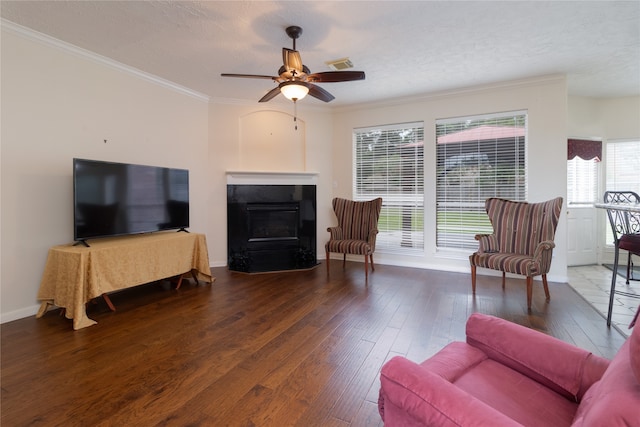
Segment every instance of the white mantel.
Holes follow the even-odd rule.
[[[226,171],[227,181],[227,185],[317,185],[318,179],[318,173],[314,172],[291,172],[249,171]]]

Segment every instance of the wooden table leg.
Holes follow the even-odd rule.
[[[182,274],[178,276],[178,282],[177,280],[176,290],[180,289],[181,284],[183,279],[183,274]]]
[[[109,297],[105,292],[102,296],[108,306],[110,310],[115,312],[116,311],[115,307]]]

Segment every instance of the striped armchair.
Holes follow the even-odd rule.
[[[330,270],[330,253],[343,253],[343,266],[346,259],[346,254],[364,255],[365,271],[365,280],[368,280],[369,259],[371,263],[371,269],[375,271],[373,260],[373,254],[375,250],[376,238],[378,231],[377,226],[383,200],[379,198],[369,201],[355,201],[339,198],[334,198],[332,203],[339,225],[335,227],[328,227],[327,230],[330,234],[330,240],[325,244],[326,254],[327,275]]]
[[[475,295],[476,285],[476,268],[479,267],[502,271],[502,287],[505,288],[505,274],[509,273],[526,276],[527,296],[527,308],[531,309],[533,276],[541,275],[547,302],[550,298],[546,275],[550,269],[553,248],[555,247],[554,238],[563,202],[562,196],[548,201],[539,203],[518,202],[497,198],[488,198],[485,203],[486,210],[494,230],[493,234],[484,234],[474,236],[479,242],[479,250],[470,256],[472,283],[472,291]]]

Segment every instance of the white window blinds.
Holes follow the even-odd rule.
[[[369,200],[380,197],[384,200],[378,227],[379,231],[376,243],[376,250],[382,252],[407,253],[421,253],[424,248],[424,129],[422,122],[389,125],[354,129],[353,133],[354,165],[353,192],[355,200]]]
[[[526,200],[526,130],[527,116],[525,111],[440,120],[436,121],[436,160],[437,164],[436,193],[436,243],[438,248],[465,249],[477,249],[477,242],[474,238],[475,234],[491,233],[492,229],[484,208],[485,200],[490,197],[501,197],[513,200]]]
[[[611,191],[633,191],[640,194],[640,141],[611,141],[606,144],[606,190]]]
[[[597,159],[583,160],[579,156],[567,161],[567,193],[568,205],[577,206],[593,205],[594,203],[601,202],[598,192],[599,169],[598,167],[599,163]]]

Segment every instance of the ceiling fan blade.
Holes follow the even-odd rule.
[[[309,91],[308,95],[312,96],[316,98],[325,102],[329,102],[336,98],[327,91],[319,86],[308,83],[307,86],[309,87]]]
[[[289,49],[287,48],[283,48],[283,63],[288,72],[294,70],[299,74],[303,73],[304,66],[301,59],[300,53],[296,50]]]
[[[240,74],[239,74],[222,73],[221,76],[224,77],[248,78],[268,79],[272,80],[276,80],[279,78],[278,77],[263,75]]]
[[[365,73],[361,71],[335,71],[331,72],[324,72],[314,73],[307,76],[307,81],[314,82],[330,83],[333,82],[343,82],[347,81],[364,80],[365,78]]]
[[[259,101],[260,102],[266,102],[272,99],[280,93],[280,89],[279,86],[277,86],[262,97]]]

